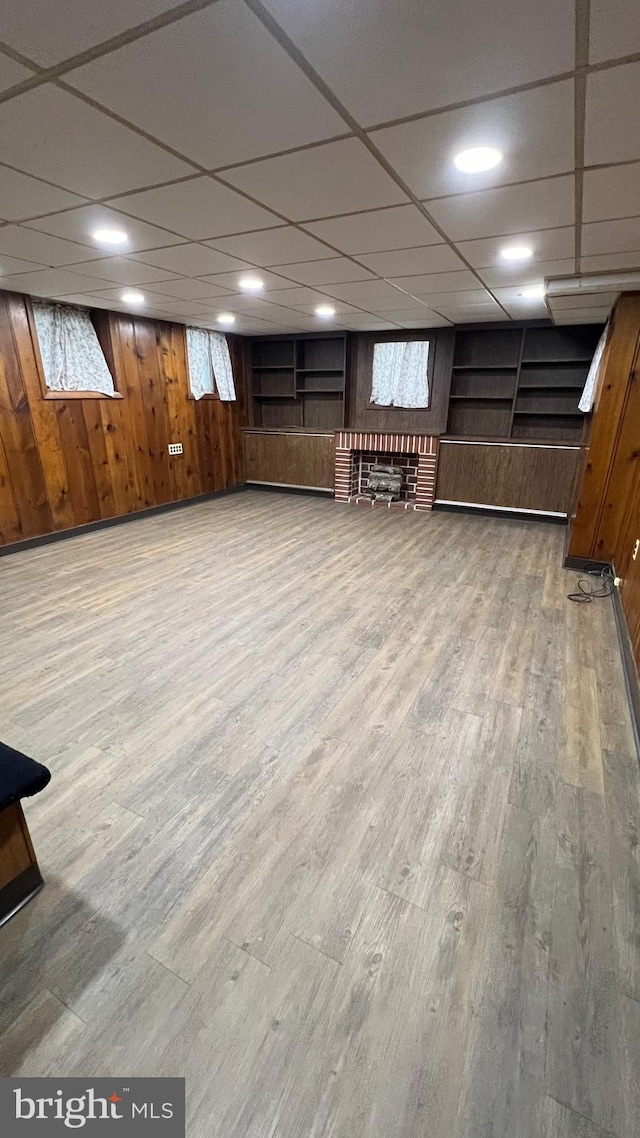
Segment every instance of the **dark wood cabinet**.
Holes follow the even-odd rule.
[[[436,504],[483,507],[501,510],[566,517],[570,511],[581,451],[580,446],[546,443],[476,441],[458,439],[440,441],[436,493]]]
[[[324,490],[332,492],[334,484],[335,437],[332,431],[323,432],[275,430],[252,428],[244,431],[245,444],[246,476],[248,483]]]

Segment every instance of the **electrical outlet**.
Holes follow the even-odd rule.
[[[171,455],[178,455],[183,453],[183,445],[180,443],[169,443],[168,446],[168,453]]]
[[[636,539],[632,555],[632,559],[635,561],[637,557],[638,553],[640,549],[640,538]]]

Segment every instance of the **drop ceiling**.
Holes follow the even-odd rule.
[[[0,285],[6,289],[123,311],[122,287],[141,288],[148,315],[215,328],[220,311],[235,314],[234,332],[262,334],[335,327],[368,330],[549,317],[545,300],[523,298],[522,290],[556,277],[640,268],[640,4],[630,0],[542,0],[514,5],[512,0],[204,0],[175,4],[168,0],[5,0],[0,43]],[[498,147],[505,160],[485,173],[463,174],[452,163],[456,152],[477,145]],[[612,295],[552,306],[557,322],[604,320]],[[125,230],[129,241],[120,250],[97,245],[91,233],[105,227]],[[524,263],[504,261],[500,249],[513,242],[530,246],[534,255]],[[246,296],[239,283],[249,271],[265,282],[259,295]],[[334,321],[319,320],[313,308],[330,302],[336,310]]]

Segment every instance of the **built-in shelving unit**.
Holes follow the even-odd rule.
[[[456,332],[456,338],[449,407],[448,434],[461,436],[557,440],[561,442],[580,442],[583,438],[585,417],[578,409],[578,402],[601,330],[597,325],[559,327],[539,326],[504,328],[461,329]]]
[[[254,403],[254,421],[257,426],[279,428],[338,429],[344,425],[344,405],[346,358],[346,336],[342,334],[324,334],[254,339],[251,344],[252,388]]]

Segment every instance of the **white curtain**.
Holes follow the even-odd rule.
[[[608,322],[598,342],[586,379],[585,384],[578,406],[579,410],[585,413],[590,412],[594,402],[602,359],[609,326]]]
[[[410,408],[425,408],[429,407],[428,370],[429,341],[388,341],[374,343],[371,402],[383,406],[390,406]]]
[[[99,392],[108,396],[115,396],[113,380],[88,312],[78,308],[34,301],[33,308],[34,318],[43,366],[46,388],[55,391],[66,391]]]
[[[188,362],[191,394],[197,399],[217,391],[221,400],[233,402],[236,398],[231,361],[226,336],[222,333],[200,328],[186,328]]]

